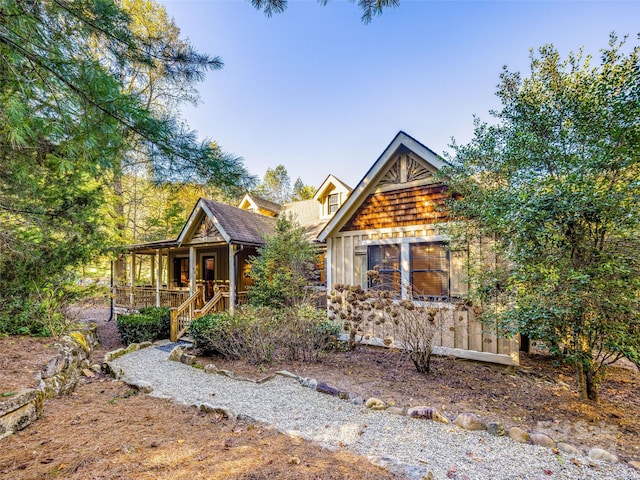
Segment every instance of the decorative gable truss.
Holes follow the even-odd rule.
[[[434,172],[431,166],[408,151],[403,151],[397,155],[396,159],[389,167],[387,171],[378,183],[378,188],[385,190],[399,188],[404,188],[418,184],[429,183],[434,182]]]
[[[215,242],[225,242],[225,239],[216,227],[211,219],[206,214],[202,214],[199,225],[194,229],[190,238],[187,237],[183,243],[186,244],[197,244]]]

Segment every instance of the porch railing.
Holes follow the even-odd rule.
[[[170,341],[175,342],[185,334],[192,319],[195,318],[195,313],[202,304],[203,294],[202,290],[197,290],[194,294],[185,300],[179,307],[171,309]]]
[[[152,287],[142,287],[118,286],[113,288],[115,306],[118,307],[133,309],[138,309],[147,307],[156,306],[156,289]],[[160,296],[160,305],[164,307],[169,307],[178,308],[189,296],[189,290],[178,290],[163,288],[159,290]]]

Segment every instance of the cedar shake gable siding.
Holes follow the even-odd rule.
[[[433,184],[389,191],[372,193],[365,200],[350,219],[346,223],[340,231],[355,231],[432,224],[448,220],[448,214],[442,210],[445,200],[449,196],[446,186],[441,184]]]

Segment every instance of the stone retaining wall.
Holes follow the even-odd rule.
[[[42,415],[45,399],[61,396],[72,392],[75,388],[81,375],[89,371],[91,365],[90,355],[98,343],[97,338],[97,324],[89,321],[83,328],[62,337],[59,344],[55,344],[60,352],[46,364],[38,375],[40,382],[37,388],[21,390],[14,395],[0,401],[0,439],[8,436],[27,427]]]

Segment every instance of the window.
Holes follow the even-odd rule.
[[[328,196],[328,213],[331,215],[335,213],[338,210],[339,206],[339,195],[337,192],[336,194],[332,194]]]
[[[372,245],[367,248],[368,266],[369,288],[380,290],[389,290],[399,295],[401,283],[400,278],[400,245]]]
[[[173,261],[173,279],[176,287],[185,287],[189,286],[189,261],[188,257],[176,257]]]
[[[413,290],[413,297],[418,300],[435,301],[447,300],[450,294],[449,289],[449,251],[444,243],[430,242],[432,243],[418,243],[410,245],[410,273],[411,283]]]

